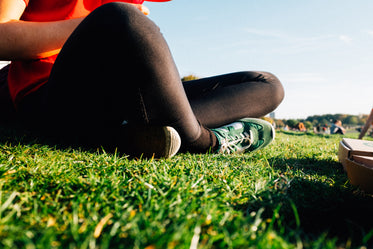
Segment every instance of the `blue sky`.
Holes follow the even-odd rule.
[[[373,106],[373,17],[371,13],[373,9],[373,0],[263,0],[237,0],[233,1],[213,0],[174,0],[167,3],[144,3],[150,10],[149,17],[157,23],[168,42],[181,76],[192,74],[202,77],[244,70],[261,70],[271,72],[278,76],[285,88],[286,94],[285,100],[276,111],[276,118],[304,118],[308,116],[331,113],[368,114]]]
[[[149,17],[157,23],[168,42],[181,76],[192,74],[202,77],[244,70],[261,70],[271,72],[278,76],[285,88],[286,94],[285,100],[276,111],[276,118],[304,118],[311,115],[343,113],[350,114],[368,114],[373,106],[373,14],[373,0],[229,0],[173,0],[166,3],[158,3],[144,2],[150,10]]]

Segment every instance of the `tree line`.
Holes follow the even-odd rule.
[[[361,115],[338,114],[327,114],[323,115],[318,115],[310,116],[305,119],[275,119],[276,127],[285,127],[286,125],[291,128],[296,128],[301,121],[307,129],[311,129],[314,127],[321,126],[319,127],[329,126],[336,120],[341,120],[343,126],[353,127],[360,126],[364,125],[366,123],[368,116],[363,114]]]

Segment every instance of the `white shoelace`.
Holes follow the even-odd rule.
[[[253,136],[251,131],[248,132],[250,133],[245,132],[241,134],[239,134],[239,136],[234,137],[230,136],[221,141],[221,146],[219,150],[219,152],[229,154],[233,152],[237,152],[239,153],[244,151],[249,148],[252,144],[253,141],[251,140],[252,136]],[[241,148],[236,145],[242,143],[248,143],[246,142],[250,143],[246,146],[242,147]]]

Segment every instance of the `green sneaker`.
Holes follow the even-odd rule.
[[[273,141],[275,137],[275,132],[274,128],[270,123],[266,121],[261,119],[249,118],[245,118],[237,121],[228,125],[218,128],[212,129],[218,140],[220,146],[217,152],[229,154],[234,153],[242,153],[246,151],[252,151],[260,149],[264,147]]]

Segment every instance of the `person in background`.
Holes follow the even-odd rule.
[[[308,130],[306,129],[305,126],[303,122],[299,122],[296,126],[296,129],[299,131],[304,132]]]
[[[345,130],[342,126],[342,124],[341,120],[334,120],[334,121],[330,128],[330,134],[340,134],[344,135],[346,131]]]
[[[145,14],[149,12],[142,4],[144,0],[124,0],[120,1],[104,0],[0,0],[0,60],[8,60],[12,63],[0,71],[1,89],[6,88],[18,117],[24,126],[50,136],[69,140],[91,146],[117,149],[133,156],[171,157],[179,151],[195,153],[215,152],[226,153],[253,151],[264,147],[274,139],[274,129],[269,123],[258,118],[272,112],[281,102],[284,96],[283,88],[279,80],[271,73],[255,71],[236,72],[182,83],[169,48],[158,27]]]

